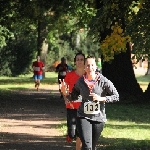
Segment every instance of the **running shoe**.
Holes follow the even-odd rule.
[[[36,83],[36,88],[38,92],[39,90],[40,83]]]
[[[37,87],[37,83],[35,83],[35,89]]]
[[[71,143],[72,141],[72,140],[67,134],[66,138],[66,142]]]
[[[36,89],[37,87],[37,91],[39,91],[39,85],[38,83]]]

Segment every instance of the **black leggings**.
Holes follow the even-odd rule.
[[[60,80],[63,81],[63,80],[65,77],[66,76],[62,76],[58,75],[58,84],[61,84]]]
[[[67,126],[68,130],[67,128],[68,132],[67,130],[69,136],[71,139],[75,139],[76,137],[77,135],[78,137],[78,133],[76,129],[76,125],[77,113],[77,109],[67,109]]]
[[[79,134],[79,136],[82,142],[82,150],[94,150],[96,149],[96,145],[103,129],[105,124],[104,122],[99,122],[88,120],[87,119],[78,117],[77,120],[77,127]]]

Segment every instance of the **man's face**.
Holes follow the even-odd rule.
[[[40,56],[37,56],[37,61],[40,61]]]
[[[66,64],[66,59],[62,59],[62,64]]]

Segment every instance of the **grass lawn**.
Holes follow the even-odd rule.
[[[113,104],[106,104],[106,112],[108,120],[103,131],[100,139],[99,146],[101,150],[149,150],[150,148],[150,105],[148,104],[127,104],[115,103]],[[24,88],[28,89],[29,88],[33,88],[34,82],[32,76],[32,74],[28,74],[30,75],[27,75],[16,77],[11,78],[7,77],[0,77],[0,94],[9,92],[10,89],[20,89]],[[57,84],[57,74],[53,72],[46,72],[46,78],[42,80],[42,82],[41,83],[46,85],[49,84]],[[144,92],[147,87],[147,86],[150,81],[150,75],[146,76],[136,76],[138,82],[143,90]],[[65,136],[66,132],[66,120],[64,120],[61,125],[58,126],[64,134]]]
[[[17,77],[0,77],[0,89],[9,90],[18,89],[16,90],[23,89],[33,88],[34,84],[33,74],[28,74],[26,75],[21,75]],[[45,77],[41,82],[42,85],[48,85],[57,84],[57,73],[53,72],[46,72],[45,75]]]
[[[150,82],[150,75],[144,76],[146,75],[142,76],[140,75],[136,75],[136,78],[138,82],[143,90],[144,92],[146,90],[148,85]]]

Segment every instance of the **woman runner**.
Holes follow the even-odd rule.
[[[100,73],[96,73],[96,65],[95,58],[93,57],[87,57],[85,63],[85,72],[86,72],[76,83],[73,89],[71,94],[66,90],[66,86],[65,82],[61,82],[61,89],[63,93],[66,97],[68,99],[71,101],[76,101],[80,95],[81,98],[82,96],[82,101],[77,111],[77,128],[82,144],[82,150],[96,150],[96,145],[103,129],[106,121],[105,107],[105,103],[114,102],[119,101],[119,95],[117,91],[112,82],[105,77],[101,74]],[[109,92],[109,96],[105,95]]]

